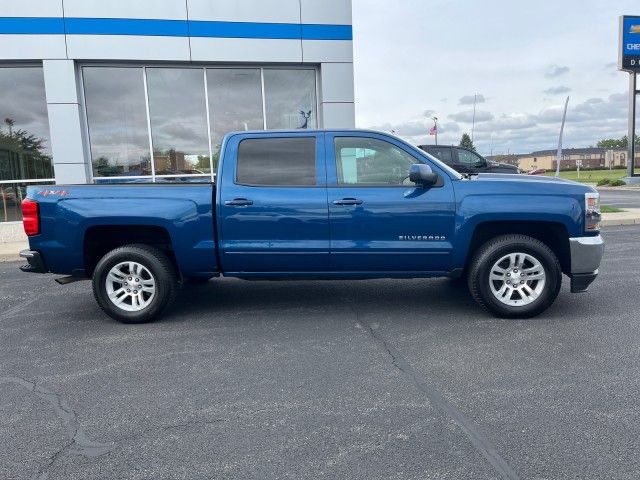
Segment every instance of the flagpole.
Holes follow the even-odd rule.
[[[438,118],[434,116],[434,117],[431,118],[434,120],[435,136],[435,145],[438,145],[438,133],[437,122]]]
[[[569,96],[567,96],[565,103],[560,132],[559,136],[558,147],[556,157],[556,171],[555,176],[558,177],[560,176],[560,165],[562,154],[562,146],[563,132],[565,124],[567,110],[569,98]]]

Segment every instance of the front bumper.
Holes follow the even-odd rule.
[[[604,242],[601,235],[587,237],[577,237],[569,239],[571,260],[571,271],[570,275],[571,281],[571,293],[585,292],[598,275],[598,271],[604,251]]]
[[[23,272],[34,273],[46,273],[47,271],[42,257],[39,252],[31,250],[22,250],[19,254],[21,258],[25,258],[28,263],[19,267]]]

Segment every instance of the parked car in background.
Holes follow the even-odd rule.
[[[489,161],[477,153],[463,147],[442,145],[420,145],[419,148],[442,161],[460,173],[494,173],[519,174],[518,167],[508,164]]]
[[[543,175],[546,173],[546,169],[540,168],[536,168],[538,169],[534,169],[526,173],[529,175]]]

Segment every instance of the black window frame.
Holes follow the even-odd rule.
[[[287,188],[312,188],[325,187],[318,183],[318,137],[314,135],[285,135],[276,137],[268,136],[261,136],[244,138],[239,141],[236,148],[235,168],[234,177],[234,184],[239,186],[256,187]],[[283,139],[290,140],[313,140],[313,174],[314,184],[258,184],[241,182],[238,177],[239,173],[240,153],[240,149],[243,142],[261,140],[270,141]]]

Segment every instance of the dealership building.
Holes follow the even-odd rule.
[[[27,185],[53,183],[81,184],[120,181],[210,181],[216,168],[222,138],[226,132],[238,130],[354,127],[353,54],[352,50],[351,0],[26,0],[1,3],[0,10],[0,222],[20,221],[20,203]]]

